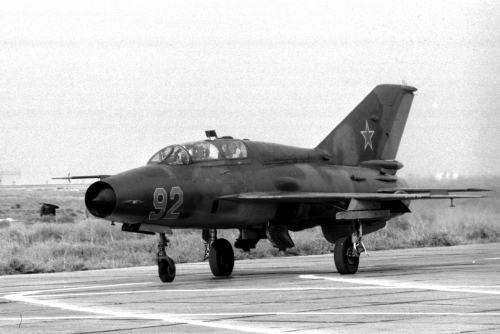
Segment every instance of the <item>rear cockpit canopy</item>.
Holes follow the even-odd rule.
[[[186,165],[192,164],[193,162],[197,162],[214,160],[237,159],[243,159],[248,157],[248,151],[246,145],[240,140],[216,139],[218,140],[208,140],[168,146],[156,153],[148,162],[148,164]]]

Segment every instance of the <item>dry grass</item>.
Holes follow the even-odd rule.
[[[154,264],[156,241],[154,236],[122,232],[120,223],[113,227],[108,222],[86,217],[83,199],[84,191],[76,191],[72,188],[56,190],[38,189],[25,190],[0,188],[0,274],[67,271],[147,265]],[[456,181],[454,185],[496,188],[496,192],[490,194],[491,198],[479,200],[455,200],[456,208],[449,208],[449,201],[413,201],[411,208],[413,212],[390,221],[385,229],[366,236],[366,245],[369,250],[415,247],[448,246],[460,244],[494,242],[500,242],[500,215],[498,178]],[[177,263],[201,261],[204,251],[200,231],[188,230],[175,230],[168,253]],[[288,255],[324,254],[330,252],[332,245],[325,240],[319,228],[291,234],[297,247],[286,251]],[[263,240],[248,254],[235,249],[236,259],[260,258],[281,255],[267,240]],[[52,218],[40,217],[38,213],[40,201],[60,205],[56,221]],[[417,179],[419,187],[454,187],[449,184],[437,184],[432,180]],[[232,241],[236,239],[238,232],[234,230],[219,231],[219,236]],[[15,219],[10,221],[5,218]]]

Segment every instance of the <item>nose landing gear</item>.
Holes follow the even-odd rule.
[[[166,253],[165,247],[167,247],[169,241],[165,235],[165,233],[159,233],[159,240],[158,245],[157,258],[159,277],[162,282],[171,282],[174,280],[176,273],[176,269],[174,261],[169,257]]]
[[[214,276],[230,276],[234,267],[234,253],[231,244],[225,238],[217,239],[217,229],[207,229],[203,231],[202,237],[205,242],[205,256],[204,260],[208,258],[210,268]],[[169,241],[165,234],[166,233],[159,233],[158,249],[156,255],[159,277],[162,282],[172,282],[176,275],[176,267],[174,262],[166,253],[165,249],[168,245]]]

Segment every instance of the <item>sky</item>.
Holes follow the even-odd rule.
[[[404,82],[418,88],[397,157],[405,166],[401,174],[478,176],[499,174],[500,124],[500,3],[496,1],[133,1],[4,1],[0,2],[0,170],[22,172],[16,183],[33,184],[51,182],[50,178],[64,175],[113,174],[143,165],[158,150],[167,145],[205,139],[205,130],[215,129],[220,135],[313,148],[378,84]]]

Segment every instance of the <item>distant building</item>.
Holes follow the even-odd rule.
[[[20,181],[21,177],[21,172],[15,168],[3,169],[0,166],[0,185],[14,185]]]

